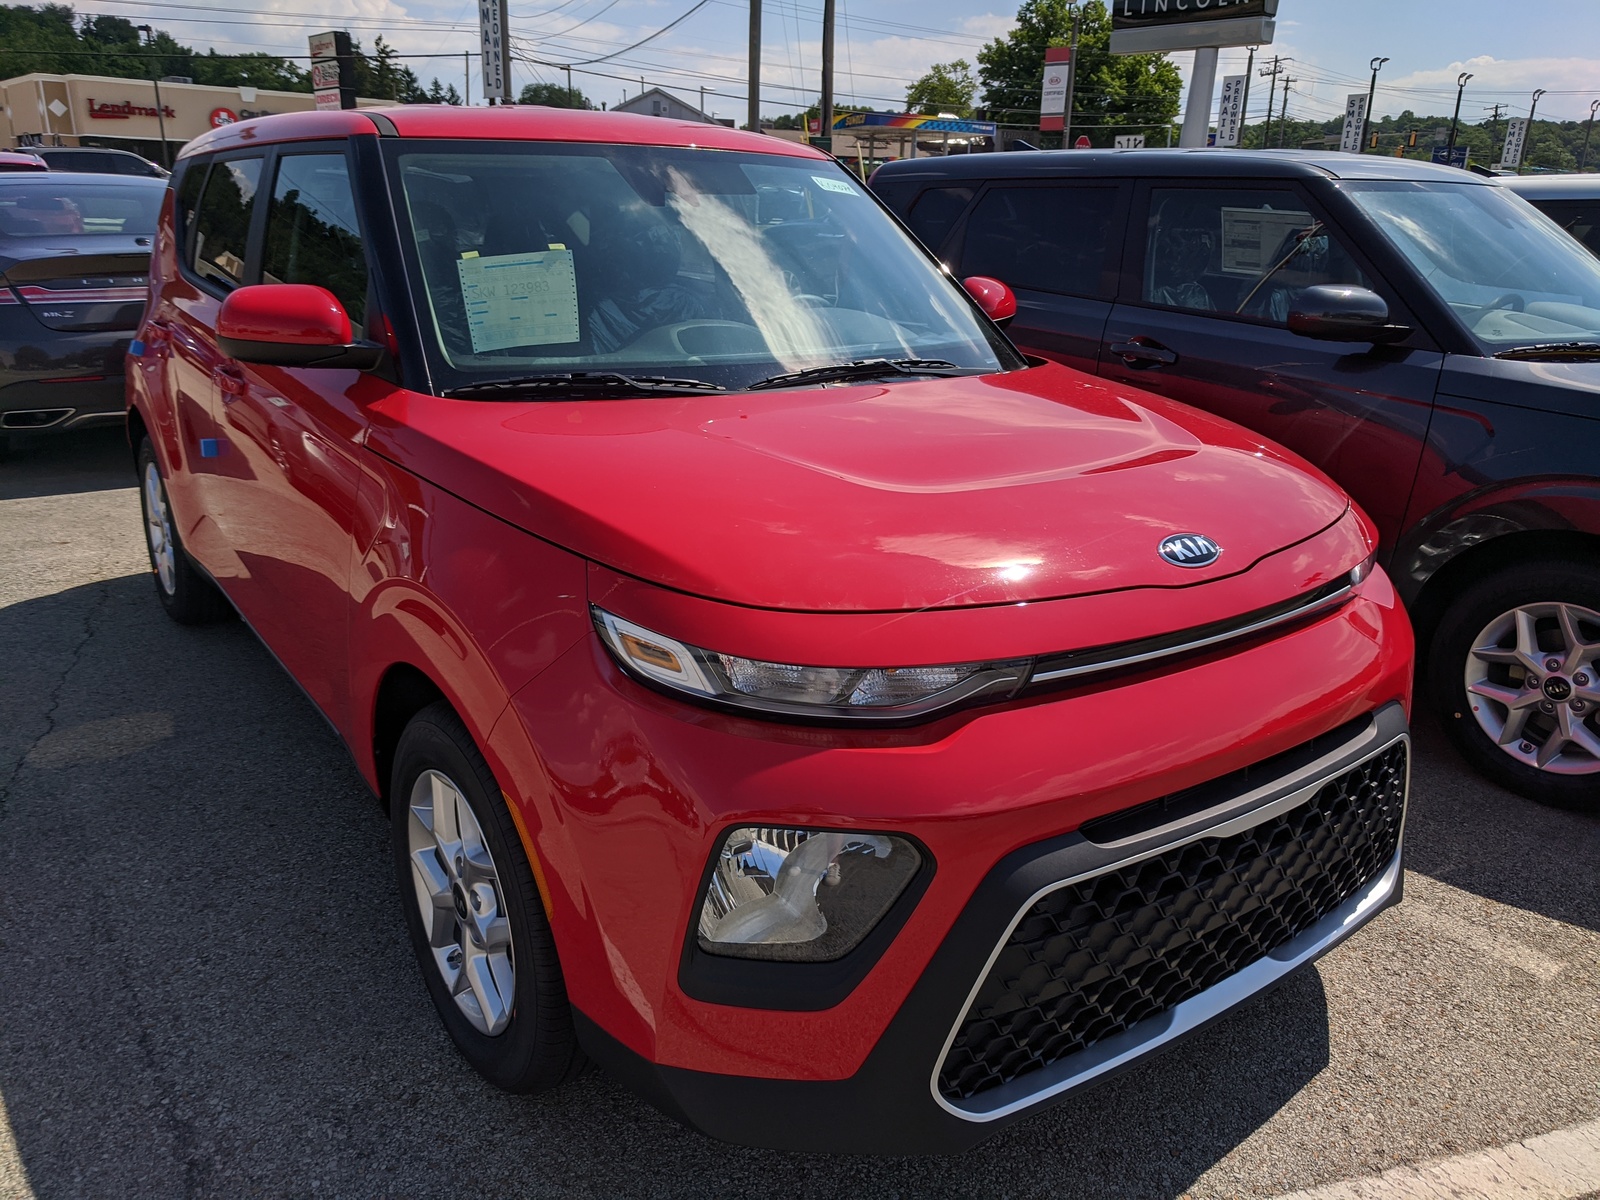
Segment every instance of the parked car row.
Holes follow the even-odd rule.
[[[958,1150],[1161,1049],[1333,947],[1400,896],[1414,660],[1403,595],[1464,671],[1483,760],[1564,787],[1540,798],[1586,803],[1590,652],[1600,650],[1600,596],[1583,591],[1590,482],[1578,473],[1591,267],[1571,240],[1503,191],[1439,192],[1435,175],[1360,175],[1289,155],[980,156],[882,171],[872,185],[938,255],[917,244],[865,187],[819,151],[739,131],[603,112],[411,107],[271,116],[216,129],[185,147],[163,196],[145,306],[126,356],[127,409],[156,598],[180,624],[240,614],[336,730],[390,815],[396,876],[422,979],[453,1042],[485,1079],[514,1092],[547,1090],[597,1060],[677,1119],[724,1139],[767,1146],[897,1153]],[[1429,223],[1441,197],[1472,240]],[[1519,467],[1536,444],[1552,471]]]
[[[1421,633],[1432,700],[1459,750],[1489,777],[1538,801],[1593,809],[1600,798],[1600,432],[1600,262],[1500,185],[1459,170],[1372,156],[1325,154],[1070,151],[903,161],[881,167],[871,186],[954,271],[1005,279],[1019,299],[1010,335],[1024,351],[1242,423],[1305,457],[1345,487],[1380,529],[1380,560],[1391,573]],[[1556,199],[1588,188],[1578,181],[1511,181],[1560,220],[1591,223],[1595,204]]]

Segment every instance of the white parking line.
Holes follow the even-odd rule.
[[[1342,1182],[1280,1196],[1276,1200],[1576,1200],[1600,1190],[1600,1120],[1497,1148],[1386,1171],[1380,1175]]]

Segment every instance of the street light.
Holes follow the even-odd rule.
[[[1371,77],[1367,107],[1363,122],[1358,152],[1364,152],[1367,142],[1375,93],[1376,81],[1380,68],[1391,59],[1385,57],[1373,57],[1370,62]]]
[[[1546,93],[1546,89],[1536,89],[1532,94],[1529,117],[1527,127],[1524,133],[1524,150],[1519,159],[1517,170],[1518,175],[1522,174],[1522,163],[1527,159],[1527,150],[1531,148],[1533,136],[1534,115],[1539,101]]]
[[[1463,72],[1458,77],[1458,95],[1455,107],[1448,144],[1448,149],[1452,156],[1456,145],[1459,115],[1465,84],[1474,77],[1472,74]]]
[[[157,62],[153,57],[150,62],[152,73],[152,81],[155,92],[155,104],[162,147],[163,166],[170,169],[171,163],[165,131],[163,106],[159,88],[159,80],[156,74]],[[136,26],[136,30],[147,34],[147,45],[153,45],[154,33],[152,26],[146,24]]]
[[[1591,103],[1589,119],[1588,120],[1582,154],[1580,158],[1579,171],[1584,171],[1586,164],[1587,154],[1597,112],[1600,111],[1600,98]]]

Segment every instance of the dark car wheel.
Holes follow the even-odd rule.
[[[578,1075],[587,1063],[577,1044],[562,973],[535,879],[499,787],[464,725],[448,706],[440,702],[418,713],[402,734],[394,761],[391,798],[393,847],[401,898],[419,965],[442,1022],[462,1055],[490,1082],[509,1092],[529,1093],[550,1089]]]
[[[231,606],[214,584],[188,557],[171,514],[164,482],[150,440],[146,438],[141,441],[137,461],[147,547],[157,594],[168,615],[180,624],[202,624],[222,619],[231,614]]]
[[[1545,562],[1492,575],[1467,588],[1446,613],[1434,636],[1429,659],[1429,686],[1448,733],[1467,760],[1489,778],[1533,800],[1558,807],[1600,812],[1600,568],[1577,563]]]

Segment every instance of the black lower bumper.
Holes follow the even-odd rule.
[[[578,1013],[579,1041],[598,1063],[676,1120],[720,1140],[775,1149],[880,1154],[950,1153],[966,1149],[1067,1094],[1110,1077],[1204,1027],[1329,950],[1401,896],[1401,832],[1408,744],[1403,710],[1395,705],[1252,769],[1009,855],[985,878],[861,1069],[839,1081],[801,1081],[725,1075],[652,1064]],[[1061,1045],[1071,1021],[1025,1023],[1014,1013],[991,1020],[985,1013],[1018,1008],[1016,997],[994,1000],[995,980],[1020,987],[1020,975],[1055,970],[1057,980],[1079,969],[1071,956],[1050,966],[1053,942],[1028,943],[1039,902],[1072,886],[1134,873],[1143,864],[1193,860],[1299,813],[1381,762],[1401,772],[1401,815],[1392,822],[1393,847],[1330,905],[1298,923],[1284,941],[1234,953],[1237,970],[1225,958],[1186,993],[1166,981],[1147,989],[1146,1001],[1121,1028],[1101,1021],[1097,1034],[1058,1057],[1040,1051],[1047,1035]],[[1194,938],[1172,937],[1168,911],[1157,929],[1129,930],[1147,942],[1119,965],[1135,974],[1181,961],[1191,976],[1200,971]],[[964,1077],[982,1080],[965,1090],[952,1079],[959,1044],[980,1029],[1016,1048],[1000,1065]],[[1241,874],[1236,870],[1227,883],[1246,927],[1271,931],[1270,915],[1252,894],[1239,901]],[[1018,953],[1032,958],[1018,968]]]
[[[56,433],[98,425],[120,424],[126,417],[125,378],[120,372],[110,375],[22,380],[0,388],[0,434]]]

